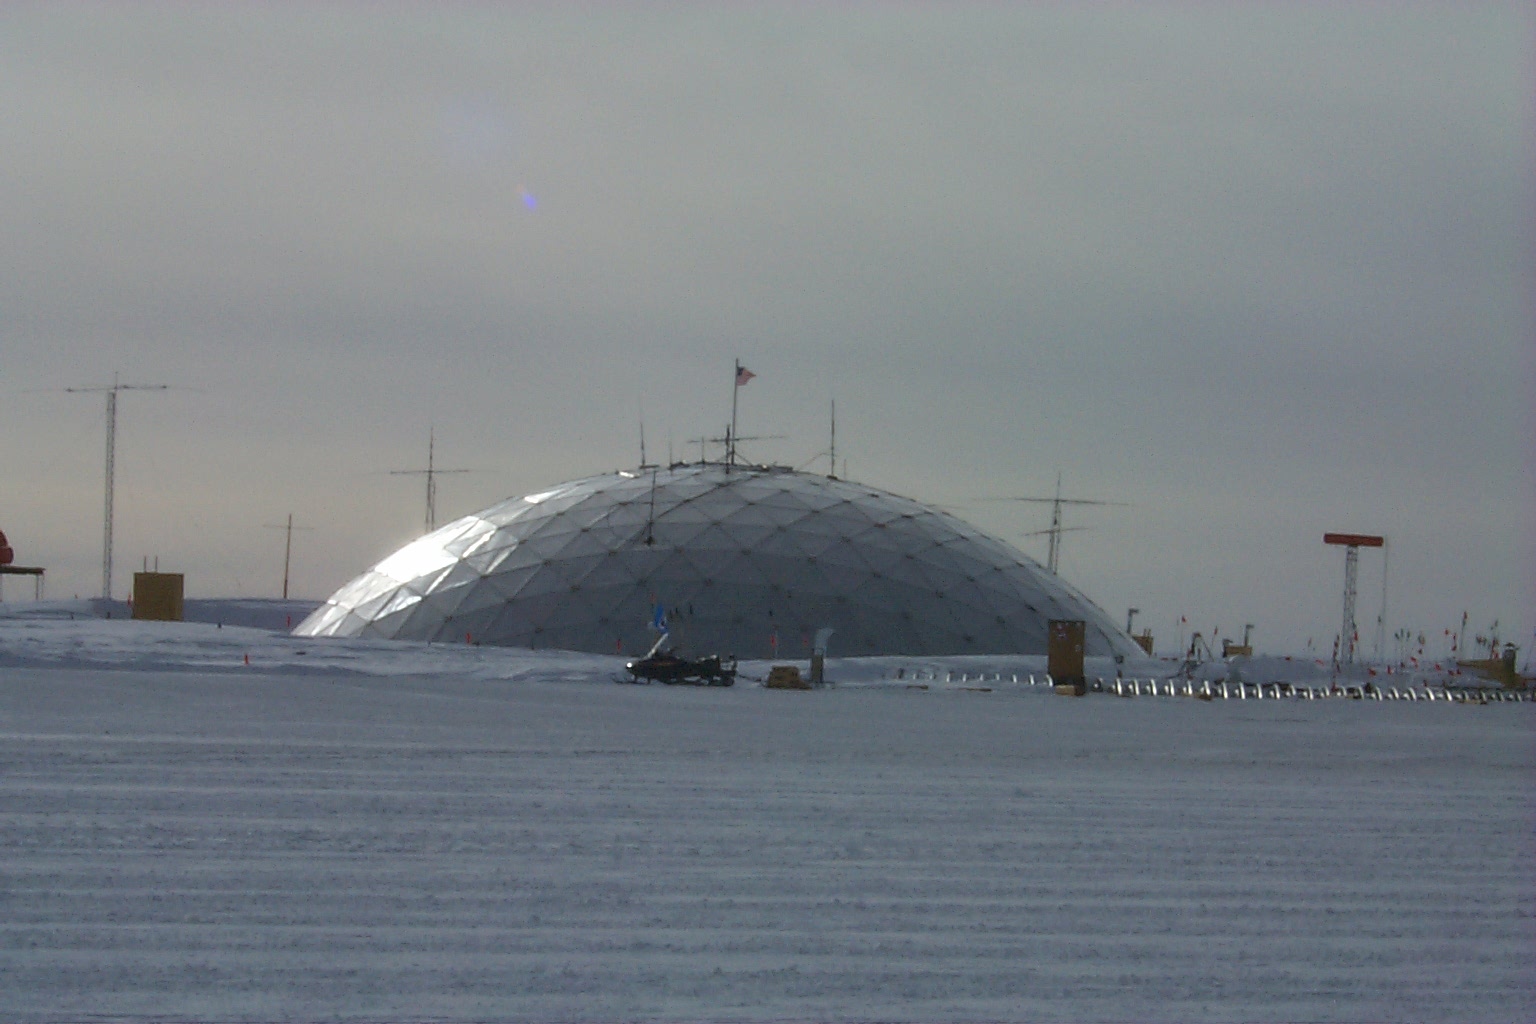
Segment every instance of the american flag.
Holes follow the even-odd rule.
[[[739,387],[745,385],[757,375],[743,366],[737,365],[735,384]]]

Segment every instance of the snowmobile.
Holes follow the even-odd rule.
[[[712,686],[732,686],[737,672],[737,663],[734,657],[723,659],[717,654],[696,659],[685,658],[673,652],[660,650],[664,636],[645,657],[626,664],[630,676],[627,682],[636,683],[659,682],[670,685],[682,684]]]

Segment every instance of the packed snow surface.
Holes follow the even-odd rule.
[[[1026,682],[1029,659],[829,661],[835,687],[812,692],[614,685],[620,659],[484,648],[306,640],[224,622],[169,624],[104,621],[62,608],[0,621],[0,1019],[165,1019],[1536,1020],[1536,899],[1532,863],[1533,704],[1059,697]]]

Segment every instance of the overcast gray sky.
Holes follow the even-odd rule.
[[[1533,95],[1536,19],[1527,3],[1345,4],[201,5],[9,3],[0,8],[0,428],[5,454],[0,521],[23,563],[46,565],[51,597],[100,592],[104,400],[61,390],[122,380],[177,388],[122,395],[118,422],[117,591],[146,556],[187,575],[189,596],[277,596],[286,516],[295,516],[294,593],[319,599],[421,530],[424,481],[387,472],[421,467],[434,429],[439,467],[475,470],[440,479],[439,522],[568,478],[637,464],[642,417],[650,456],[691,456],[728,421],[735,357],[759,375],[740,393],[742,434],[786,436],[742,445],[752,459],[804,466],[827,447],[829,402],[838,403],[838,451],[853,478],[953,509],[1044,561],[1048,507],[983,499],[1051,494],[1059,471],[1067,495],[1129,504],[1069,510],[1061,571],[1117,618],[1134,604],[1166,648],[1179,625],[1236,634],[1250,621],[1264,650],[1329,649],[1339,620],[1344,555],[1321,544],[1325,530],[1383,533],[1391,539],[1388,625],[1439,634],[1462,617],[1528,644],[1536,617]],[[1380,552],[1363,552],[1359,624],[1369,644],[1380,601]]]

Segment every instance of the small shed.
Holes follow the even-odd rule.
[[[183,621],[184,575],[179,573],[135,572],[133,580],[132,618],[136,620]]]

